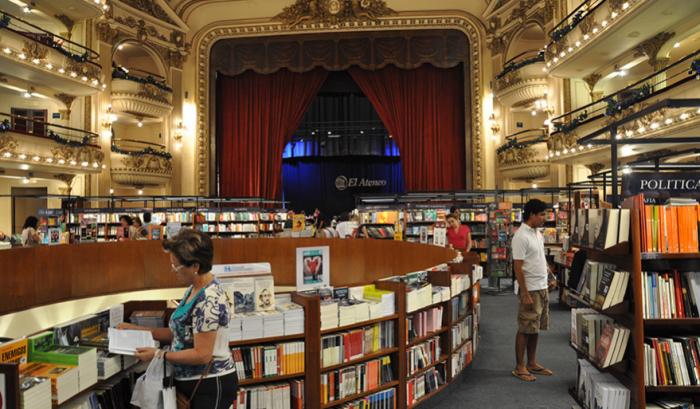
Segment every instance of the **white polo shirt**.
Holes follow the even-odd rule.
[[[536,229],[532,228],[523,222],[511,240],[513,260],[523,260],[523,271],[525,281],[528,291],[536,291],[548,288],[548,268],[544,248],[544,239],[542,234]]]

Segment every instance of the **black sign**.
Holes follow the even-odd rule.
[[[672,173],[650,172],[633,172],[635,173],[625,174],[622,179],[623,195],[627,197],[643,193],[646,198],[664,200],[673,197],[700,198],[700,173],[676,172]]]

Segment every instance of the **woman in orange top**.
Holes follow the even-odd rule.
[[[461,224],[459,216],[453,213],[447,216],[447,241],[450,247],[455,249],[469,251],[471,250],[471,232],[468,226]]]

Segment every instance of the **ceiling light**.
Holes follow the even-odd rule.
[[[577,47],[580,47],[581,43],[580,40],[578,40],[575,42],[575,46]]]
[[[566,51],[561,51],[559,55],[559,56],[563,58],[566,54]]]
[[[102,8],[105,12],[106,11],[109,9],[109,5],[105,4],[102,6]]]
[[[569,46],[567,50],[570,54],[573,50],[573,47]]]
[[[537,189],[538,187],[539,186],[535,183],[532,183],[532,187],[533,189]]]
[[[93,162],[92,167],[94,168],[98,168],[99,166],[100,165],[96,162]]]
[[[70,165],[75,166],[77,165],[77,161],[73,160],[71,160],[70,163]]]
[[[102,164],[102,169],[106,169],[106,165],[104,164]]]
[[[139,128],[143,127],[143,123],[140,119],[137,123],[137,125]]]
[[[65,69],[62,67],[58,69],[58,71],[59,73],[63,74],[65,73]]]
[[[554,57],[553,60],[554,63],[556,63],[560,60],[559,59],[558,57]]]
[[[122,50],[124,47],[124,45],[122,44],[118,45],[117,48],[118,50]]]
[[[58,164],[62,165],[65,164],[65,160],[63,159],[59,159],[58,162]]]
[[[22,154],[24,153],[21,154],[18,156],[20,160],[25,160],[27,158],[26,154]]]
[[[28,177],[24,177],[23,179],[22,177],[22,183],[24,184],[28,184],[30,183],[30,179]]]
[[[542,67],[542,71],[545,72],[547,72],[547,67]]]
[[[10,158],[12,155],[12,153],[8,152],[4,152],[3,155],[3,157],[8,158]]]
[[[591,144],[587,144],[587,148],[590,149],[591,149],[593,145]]]
[[[45,66],[46,68],[50,70],[53,69],[53,65],[51,63],[47,63]]]
[[[652,122],[650,125],[650,128],[653,130],[657,129],[659,126],[660,125],[656,122]]]
[[[100,82],[96,79],[94,79],[91,81],[92,85],[97,86],[99,83]]]
[[[617,133],[615,137],[616,140],[618,140],[622,139],[622,135],[619,133]]]
[[[114,189],[110,188],[109,190],[109,194],[111,195],[114,194]]]
[[[536,110],[532,110],[531,112],[531,116],[535,116],[537,115],[537,111]]]
[[[614,19],[618,16],[618,13],[615,11],[614,10],[611,14],[611,18]]]
[[[601,23],[602,26],[605,27],[609,24],[608,23],[607,20],[603,20]]]
[[[584,34],[583,38],[584,40],[588,40],[590,37],[590,35],[586,33],[587,34]]]
[[[26,13],[31,13],[32,11],[32,7],[29,5],[25,5],[22,9],[23,12]]]
[[[673,119],[671,118],[666,118],[664,122],[667,125],[669,125],[673,123]]]
[[[625,136],[630,137],[632,137],[634,133],[632,130],[629,129],[625,131]]]
[[[142,189],[138,189],[137,193],[139,194],[137,195],[143,195],[143,193],[144,193]]]
[[[630,166],[624,166],[622,169],[622,173],[625,174],[629,174],[631,173],[631,169]]]
[[[556,151],[555,154],[556,156],[560,156],[561,154],[561,152],[560,151]]]
[[[86,76],[82,76],[81,79],[82,81],[86,82],[88,79],[88,77]]]
[[[689,114],[687,113],[682,113],[679,118],[681,119],[679,120],[685,120],[689,118]]]
[[[3,52],[6,54],[11,54],[12,52],[12,50],[10,48],[6,47],[4,49],[3,47]]]
[[[676,42],[675,44],[674,42],[673,48],[679,48],[680,46],[680,42]]]
[[[637,130],[638,134],[639,132],[640,134],[645,132],[646,131],[646,127],[642,126],[640,126]]]
[[[599,30],[600,29],[596,26],[597,27],[593,27],[592,32],[593,34],[597,34]]]
[[[20,53],[18,56],[19,58],[23,60],[26,59],[26,55],[24,53]]]
[[[566,147],[563,151],[563,155],[564,153],[565,155],[569,153],[568,147],[567,149]]]
[[[26,90],[23,94],[23,96],[26,98],[30,98],[32,97],[32,93],[31,92],[27,90],[27,92]]]
[[[585,148],[581,145],[580,144],[578,148],[579,150],[580,151],[581,151]]]
[[[549,67],[551,66],[551,62],[547,62],[546,66]]]
[[[72,71],[69,75],[74,78],[78,77],[77,76],[77,73]]]
[[[84,162],[81,162],[81,166],[84,167],[86,167],[90,164],[86,161],[82,161]]]
[[[624,2],[622,6],[622,9],[625,10],[628,8],[629,8],[629,2]]]
[[[46,158],[46,162],[49,163],[53,163],[53,158]]]
[[[35,156],[32,157],[32,160],[36,162],[40,161],[41,158],[40,157],[35,155]]]
[[[32,63],[36,64],[36,65],[40,64],[41,60],[37,58],[33,58],[35,59],[32,59]]]

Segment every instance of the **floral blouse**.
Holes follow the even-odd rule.
[[[217,334],[212,356],[212,365],[207,377],[215,377],[236,371],[229,347],[228,334],[228,325],[231,314],[231,307],[227,295],[216,278],[210,284],[200,290],[189,303],[186,302],[190,295],[192,290],[190,286],[175,312],[171,316],[169,327],[173,334],[173,339],[171,349],[177,351],[194,348],[194,334],[215,331]],[[175,378],[179,380],[195,380],[201,377],[206,365],[193,365],[173,364],[175,372]]]

